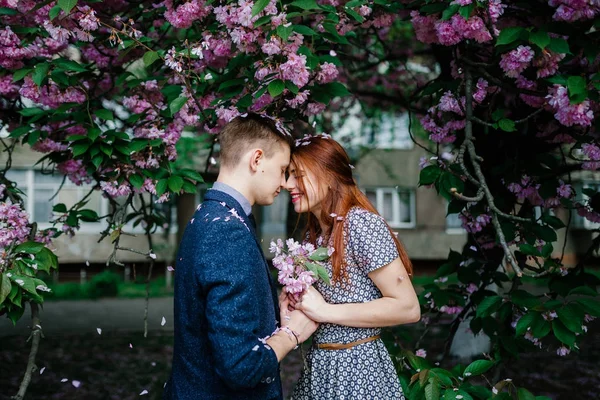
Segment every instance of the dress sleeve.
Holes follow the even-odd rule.
[[[399,255],[396,244],[388,227],[385,221],[381,216],[362,209],[355,209],[348,212],[347,223],[347,253],[366,274],[367,274],[390,263],[400,256]]]

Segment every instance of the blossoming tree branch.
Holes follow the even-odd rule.
[[[462,252],[451,251],[447,262],[439,268],[436,283],[425,286],[420,298],[432,324],[450,320],[452,340],[460,322],[470,317],[472,332],[485,332],[493,342],[488,358],[447,372],[406,348],[399,372],[410,398],[487,398],[497,392],[504,396],[528,396],[527,391],[501,379],[483,387],[468,380],[535,346],[562,354],[576,350],[586,322],[600,315],[596,278],[586,270],[587,260],[600,245],[598,231],[583,258],[569,269],[562,259],[571,219],[575,215],[600,223],[600,196],[596,190],[576,191],[572,182],[599,169],[598,123],[599,1],[554,0],[527,2],[493,0],[415,1],[374,0],[218,1],[54,1],[0,0],[0,123],[9,136],[1,138],[5,163],[0,172],[0,311],[16,323],[29,303],[35,322],[48,285],[36,274],[59,267],[50,242],[60,234],[75,234],[82,221],[105,221],[104,237],[115,245],[108,262],[119,265],[117,250],[142,252],[153,265],[151,233],[165,221],[155,205],[183,192],[193,193],[203,179],[198,170],[175,168],[176,146],[185,132],[215,133],[233,117],[251,110],[273,116],[283,126],[301,121],[314,122],[335,136],[330,112],[346,115],[358,103],[366,116],[375,108],[410,111],[412,132],[425,131],[428,140],[414,140],[433,154],[422,162],[420,184],[433,186],[449,202],[448,213],[458,213],[470,238]],[[78,186],[86,182],[103,193],[113,207],[107,216],[85,208],[86,198],[69,208],[60,203],[54,207],[54,228],[42,232],[27,216],[19,184],[6,178],[17,145],[27,145],[39,152],[42,171],[62,175]],[[118,244],[130,219],[145,226],[149,249],[125,249]],[[19,394],[22,398],[30,380],[42,326],[34,322],[32,355]],[[546,289],[543,295],[532,295],[521,287],[526,275],[540,279]],[[136,197],[142,206],[127,213]],[[449,276],[457,276],[458,284],[447,284]],[[492,283],[502,288],[497,293],[488,289]],[[559,243],[557,232],[563,232],[565,243]]]

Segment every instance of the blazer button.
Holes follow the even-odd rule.
[[[272,382],[272,378],[271,377],[267,377],[266,379],[266,383],[270,384]]]

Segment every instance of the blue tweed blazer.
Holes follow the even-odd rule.
[[[278,363],[275,352],[259,340],[268,336],[276,329],[279,317],[277,294],[268,270],[268,265],[257,238],[254,225],[249,219],[238,202],[228,195],[218,190],[209,190],[186,227],[177,255],[174,284],[174,350],[171,375],[165,387],[163,399],[242,400],[266,400],[283,399]]]

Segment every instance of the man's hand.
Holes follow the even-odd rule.
[[[318,323],[317,323],[306,316],[303,312],[298,310],[293,311],[288,313],[289,321],[288,319],[286,324],[282,319],[282,325],[286,325],[293,331],[298,334],[298,339],[299,343],[306,341],[314,332],[318,328]]]

